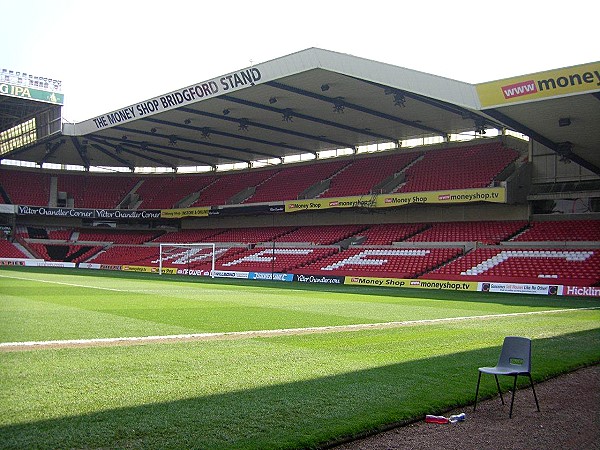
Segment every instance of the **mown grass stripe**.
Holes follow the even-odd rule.
[[[0,350],[9,351],[37,349],[52,347],[80,347],[106,345],[130,345],[179,341],[210,340],[238,339],[260,337],[269,337],[287,335],[358,331],[370,329],[382,329],[397,328],[406,326],[423,325],[472,320],[482,320],[500,318],[559,313],[600,309],[599,307],[559,309],[552,310],[494,314],[414,320],[330,326],[279,329],[269,330],[254,330],[235,332],[199,333],[155,336],[127,337],[84,339],[14,342],[0,343]]]

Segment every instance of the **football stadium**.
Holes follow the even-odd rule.
[[[461,408],[475,421],[483,406],[472,412],[477,388],[480,400],[513,398],[493,414],[516,421],[526,412],[544,411],[544,396],[534,397],[534,385],[600,362],[600,62],[593,62],[477,84],[472,84],[315,47],[225,74],[77,123],[65,122],[60,111],[65,101],[60,80],[0,67],[0,448],[181,448],[224,449],[329,448]],[[478,367],[494,365],[508,335],[530,339],[532,367],[519,377],[478,378]]]

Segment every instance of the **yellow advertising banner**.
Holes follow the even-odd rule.
[[[170,219],[176,219],[188,217],[208,217],[209,213],[209,208],[183,208],[179,209],[165,209],[161,210],[160,217]]]
[[[411,204],[430,204],[482,202],[506,203],[506,189],[502,187],[494,187],[492,188],[481,188],[410,193],[390,194],[371,196],[363,196],[317,199],[285,201],[285,212],[313,211],[334,208],[384,208],[404,206]]]
[[[158,267],[141,266],[131,265],[123,265],[121,270],[126,271],[136,272],[147,273],[158,273]]]
[[[389,194],[381,195],[377,197],[376,207],[381,208],[403,206],[411,204],[431,204],[454,203],[488,202],[497,203],[506,203],[506,189],[503,187],[494,187],[492,188],[480,188],[453,190],[420,192],[414,193]]]
[[[478,282],[439,280],[406,279],[392,278],[367,277],[359,276],[346,276],[343,284],[351,285],[374,286],[425,289],[452,290],[455,291],[478,291]]]
[[[285,201],[285,212],[296,212],[308,210],[316,210],[334,208],[352,208],[356,207],[371,208],[376,207],[376,196],[352,196],[348,197],[342,197],[304,200]]]
[[[600,62],[596,62],[575,66],[489,82],[476,85],[476,88],[482,108],[487,108],[528,101],[595,91],[600,91]]]

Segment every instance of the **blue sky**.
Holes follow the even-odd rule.
[[[106,0],[100,1],[76,0],[0,0],[0,67],[62,80],[64,97],[63,118],[77,122],[214,77],[311,47],[319,47],[472,83],[487,81],[600,60],[596,19],[600,9],[596,2],[584,1],[576,3],[512,0],[489,2],[484,0],[428,1],[410,2],[386,0],[354,1],[278,1]]]

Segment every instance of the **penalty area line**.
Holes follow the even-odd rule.
[[[424,325],[473,320],[489,319],[570,312],[600,309],[600,307],[588,307],[586,308],[577,308],[495,314],[403,321],[328,326],[264,330],[256,330],[233,332],[201,333],[153,336],[81,339],[19,342],[12,342],[0,343],[0,351],[18,351],[49,348],[63,348],[126,345],[138,345],[142,344],[197,341],[219,340],[252,338],[339,332],[358,331],[373,329],[385,329],[398,328],[407,326]]]

